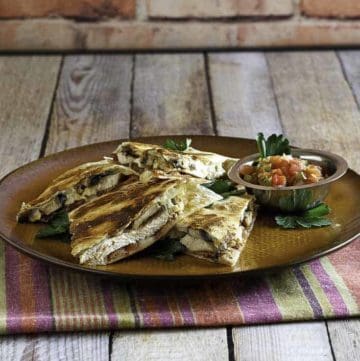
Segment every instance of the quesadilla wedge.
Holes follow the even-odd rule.
[[[177,178],[155,178],[150,179],[147,183],[140,181],[125,185],[118,190],[99,197],[83,205],[69,213],[70,226],[72,255],[79,258],[80,264],[97,265],[106,265],[127,257],[148,247],[166,234],[174,225],[177,219],[188,211],[189,205],[196,210],[217,200],[219,196],[209,190],[203,190],[199,184],[195,184],[185,179]]]
[[[161,170],[165,172],[179,172],[201,178],[214,179],[223,176],[230,167],[237,159],[227,157],[214,153],[201,151],[194,148],[190,147],[183,151],[175,151],[156,145],[133,142],[123,142],[114,152],[120,164],[128,166],[139,171],[146,169],[155,170]]]
[[[47,221],[52,214],[61,209],[71,209],[97,196],[113,189],[118,185],[138,179],[138,175],[134,170],[116,163],[111,159],[105,159],[101,161],[85,163],[69,170],[53,180],[45,190],[35,199],[29,202],[23,202],[17,217],[18,222],[26,222]]]
[[[180,237],[180,241],[186,248],[186,253],[192,256],[210,261],[227,265],[234,266],[238,261],[239,257],[253,226],[255,220],[256,214],[254,206],[254,198],[251,196],[230,196],[228,198],[215,202],[209,207],[198,210],[190,215],[179,220],[175,227],[175,233]]]

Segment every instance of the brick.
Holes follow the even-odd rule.
[[[293,12],[293,5],[292,0],[220,0],[147,0],[149,18],[166,18],[170,19],[193,18],[227,18],[245,16],[290,16]]]
[[[185,26],[178,22],[123,22],[114,20],[94,23],[87,22],[79,23],[67,20],[55,20],[35,19],[33,20],[16,20],[0,21],[0,50],[10,51],[26,51],[39,50],[48,51],[71,50],[103,50],[170,49],[197,49],[214,48],[223,49],[287,47],[352,46],[360,44],[360,21],[343,22],[318,20],[311,20],[304,22],[297,22],[285,20],[280,22],[261,22],[229,23],[219,22],[215,23],[189,22]]]
[[[74,0],[0,0],[0,18],[40,17],[50,17],[55,16],[75,18],[86,19],[96,19],[104,17],[115,17],[132,18],[135,16],[136,4],[136,0],[82,0],[80,1]]]
[[[360,17],[360,0],[301,0],[300,6],[302,13],[308,16],[315,17],[338,18],[355,18]]]

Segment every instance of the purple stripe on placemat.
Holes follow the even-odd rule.
[[[54,329],[54,321],[52,311],[50,288],[48,273],[48,270],[46,266],[38,261],[32,260],[32,264],[33,282],[35,301],[36,319],[36,327],[39,332],[44,331],[50,331]]]
[[[302,272],[299,267],[295,267],[294,266],[293,271],[310,305],[316,318],[319,318],[323,316],[323,313],[321,307],[314,294],[312,290],[310,285]]]
[[[183,324],[186,325],[194,325],[195,323],[194,317],[193,314],[188,297],[186,296],[186,292],[181,292],[177,293],[176,290],[172,289],[175,295],[175,297],[179,306],[180,311],[183,319]]]
[[[349,314],[349,311],[341,295],[336,287],[334,283],[324,269],[319,259],[314,261],[310,262],[310,267],[312,271],[319,281],[321,286],[333,308],[335,315],[340,316],[344,316]]]
[[[162,295],[160,290],[156,290],[156,295],[154,298],[154,303],[159,306],[158,307],[159,314],[162,326],[166,327],[170,327],[174,325],[174,320],[173,315],[169,306],[168,299],[169,298],[168,294],[168,290],[163,291]]]
[[[234,294],[241,308],[244,317],[244,321],[249,323],[282,321],[282,316],[279,309],[265,280],[261,279],[250,279],[245,282],[234,282]]]
[[[137,300],[141,313],[143,317],[143,325],[146,327],[169,327],[173,325],[173,318],[167,302],[167,296],[162,288],[154,286],[152,287],[139,284],[134,289],[134,294]]]
[[[118,325],[118,320],[113,301],[112,292],[113,286],[112,288],[112,283],[107,280],[102,280],[101,285],[103,296],[105,309],[108,317],[109,324],[109,328],[111,329],[115,329]]]
[[[19,332],[22,328],[21,320],[22,312],[20,302],[20,295],[19,272],[19,259],[17,251],[12,247],[5,245],[5,255],[6,259],[5,264],[6,297],[7,314],[7,318],[6,322],[7,326],[7,333],[15,332]]]

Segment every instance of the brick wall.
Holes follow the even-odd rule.
[[[11,51],[50,50],[149,49],[234,48],[245,47],[348,46],[360,45],[360,0],[9,0],[0,0],[0,50]]]

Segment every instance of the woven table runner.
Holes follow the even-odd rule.
[[[122,282],[52,267],[21,254],[13,248],[0,241],[0,332],[4,334],[55,331],[99,330],[129,328],[144,328],[194,326],[217,326],[275,322],[343,317],[359,315],[360,297],[360,239],[334,253],[297,267],[285,269],[275,274],[253,278],[222,278],[192,282],[172,281],[147,282],[143,281]]]

